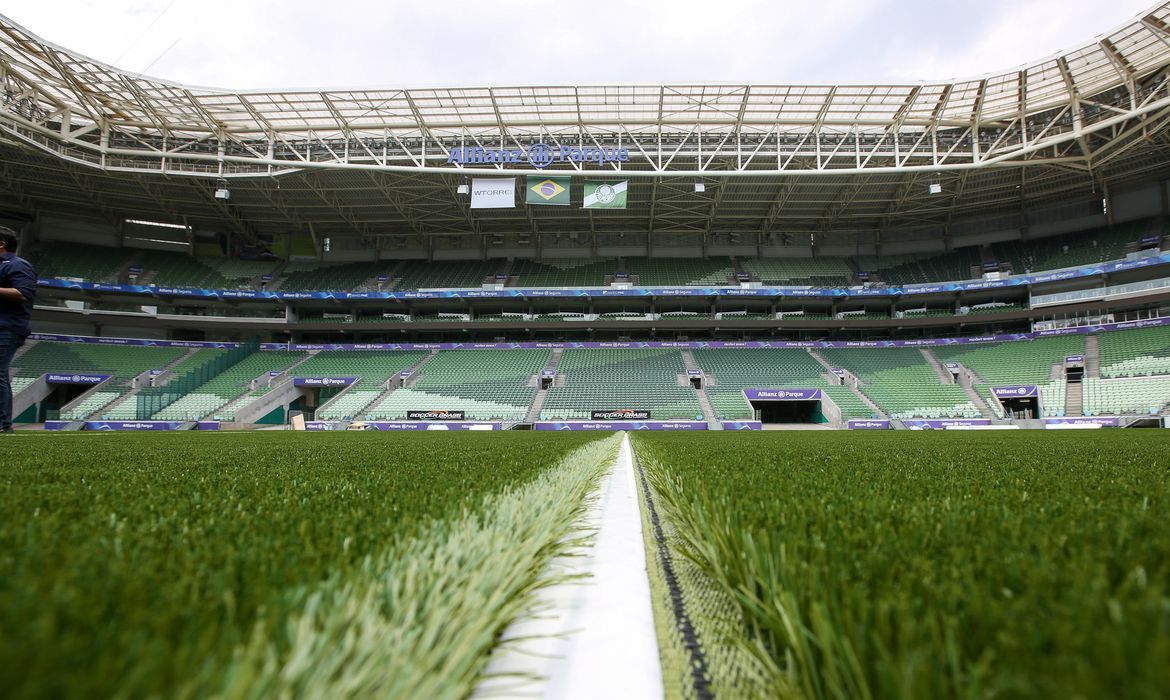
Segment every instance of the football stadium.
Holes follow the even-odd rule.
[[[1170,696],[1170,122],[1170,3],[1163,3],[1052,56],[969,79],[898,84],[604,84],[419,88],[222,90],[151,77],[89,58],[0,14],[0,218],[37,274],[31,310],[31,332],[11,357],[12,434],[0,464],[0,686],[10,698],[569,698],[1162,698]]]

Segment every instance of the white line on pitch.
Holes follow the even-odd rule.
[[[580,527],[581,533],[596,531],[592,546],[571,557],[562,557],[553,562],[552,571],[558,574],[586,574],[588,579],[556,585],[539,592],[534,614],[512,624],[505,632],[502,639],[524,639],[522,643],[508,643],[496,650],[485,672],[492,677],[480,684],[473,698],[555,698],[559,700],[610,698],[662,698],[663,689],[657,639],[654,625],[638,497],[629,438],[625,434],[614,466],[602,481],[595,501]]]

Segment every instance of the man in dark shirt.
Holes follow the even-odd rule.
[[[16,255],[19,241],[14,231],[0,225],[0,433],[12,433],[12,394],[9,374],[11,361],[16,351],[24,342],[29,333],[29,323],[36,292],[36,275],[30,263]]]

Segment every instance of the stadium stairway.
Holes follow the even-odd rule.
[[[848,387],[852,393],[868,407],[874,415],[882,419],[888,419],[889,417],[886,413],[863,392],[859,388],[861,382],[859,378],[847,369],[843,378],[844,386]],[[825,368],[827,374],[834,377],[837,376],[831,371],[835,368],[822,355],[811,349],[807,350],[811,356]]]
[[[1099,339],[1097,335],[1093,334],[1085,337],[1085,352],[1084,375],[1087,378],[1099,379],[1101,377],[1100,370],[1100,358]]]
[[[954,374],[947,370],[943,366],[930,350],[926,348],[920,348],[921,353],[931,366],[943,384],[952,384],[959,383],[970,400],[980,412],[981,417],[995,420],[1001,416],[980,393],[973,386],[970,375],[960,370],[957,383]]]
[[[292,372],[297,367],[313,358],[321,351],[309,351],[294,362],[282,369],[278,375],[269,377],[266,372],[255,379],[257,389],[249,389],[216,410],[213,414],[231,417],[231,422],[248,423],[257,421],[279,406],[288,405],[298,394],[293,382]]]
[[[704,388],[696,389],[696,394],[703,412],[705,420],[707,421],[709,430],[722,430],[722,424],[717,415]],[[694,356],[690,350],[682,350],[681,354],[683,358],[685,368],[688,370],[702,369],[695,360]],[[689,374],[687,380],[689,384]]]
[[[1065,409],[1064,416],[1083,416],[1083,382],[1066,382]]]
[[[954,376],[950,372],[945,370],[941,364],[933,354],[927,348],[921,348],[920,352],[932,368],[942,384],[955,384]],[[980,404],[976,403],[977,407]]]

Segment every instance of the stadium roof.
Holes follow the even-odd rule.
[[[0,155],[0,175],[11,182],[9,199],[26,206],[51,201],[136,215],[162,212],[178,219],[246,231],[308,226],[372,235],[542,230],[598,231],[594,213],[470,212],[454,191],[466,175],[482,173],[600,175],[637,179],[628,211],[603,216],[603,229],[674,233],[813,231],[883,229],[971,214],[1018,212],[1027,204],[1081,196],[1130,181],[1155,179],[1168,173],[1166,127],[1170,114],[1170,3],[1163,3],[1094,41],[1014,70],[954,82],[893,85],[610,85],[236,92],[194,87],[125,72],[53,45],[0,16]],[[556,148],[626,149],[628,161],[599,163],[564,160],[539,169],[526,160],[537,143]],[[515,164],[459,162],[452,154],[475,148],[517,150],[525,159]],[[209,197],[213,187],[230,178],[234,195],[230,206]],[[704,198],[685,191],[696,179],[713,184]],[[942,187],[943,197],[926,198],[928,183]],[[198,182],[175,183],[175,175],[197,176]],[[77,186],[51,191],[63,179]]]

